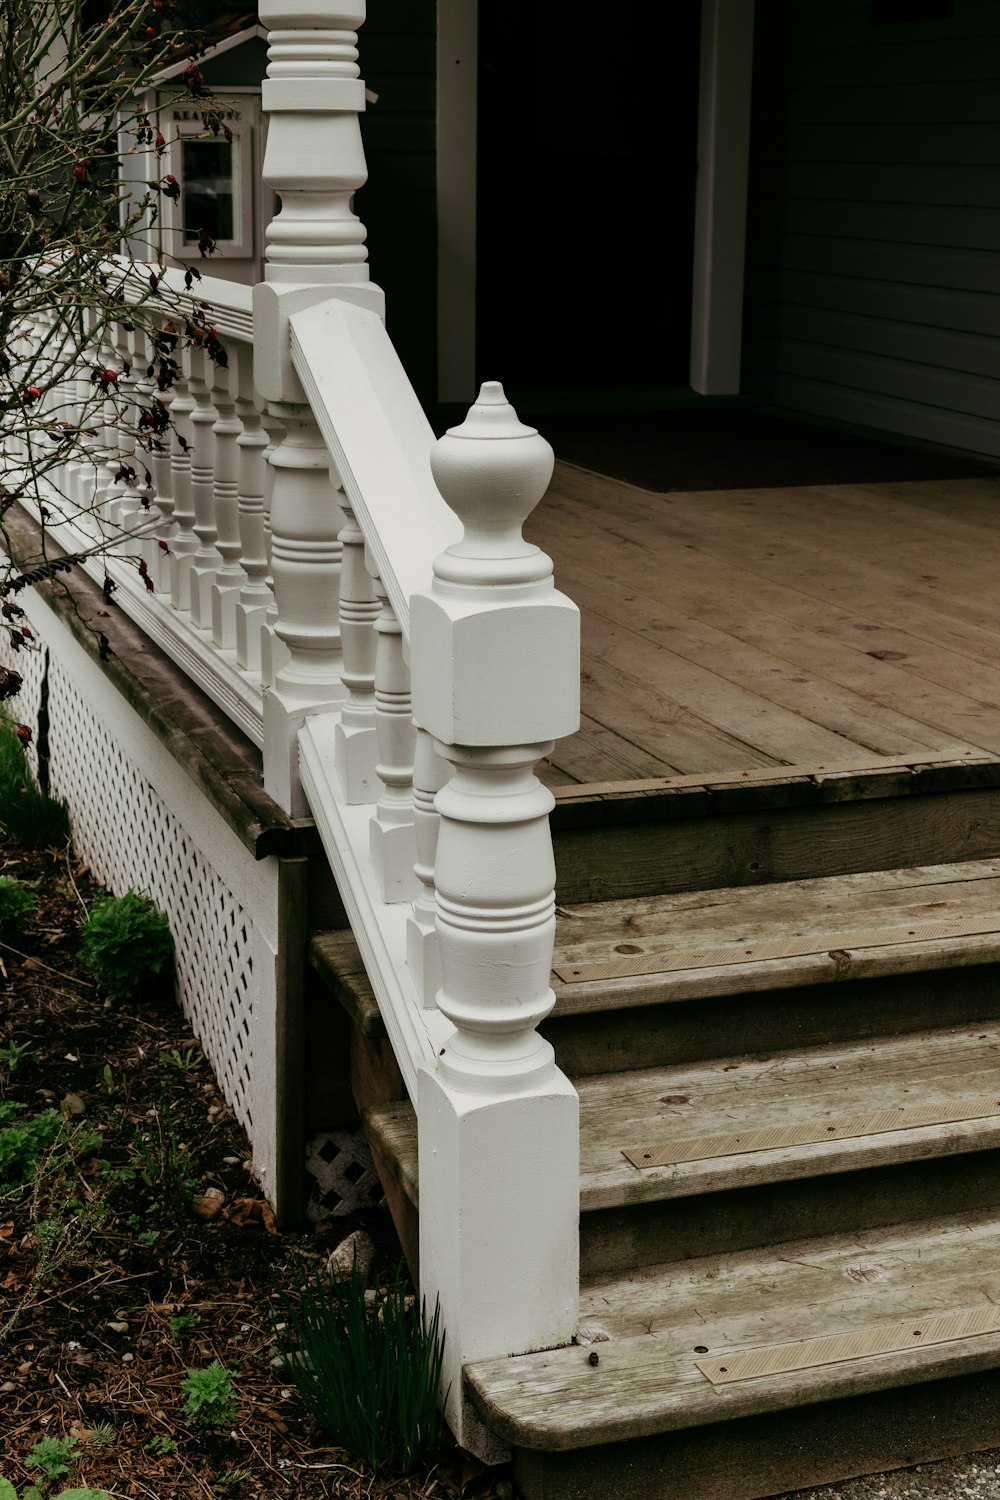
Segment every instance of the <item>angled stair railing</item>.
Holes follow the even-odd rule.
[[[498,1447],[463,1399],[466,1363],[565,1344],[575,1334],[579,1287],[579,1099],[536,1027],[555,1004],[550,979],[555,913],[549,794],[533,773],[555,739],[579,727],[578,610],[553,587],[551,559],[523,539],[520,526],[545,492],[554,463],[548,443],[518,421],[498,385],[486,385],[466,421],[437,443],[382,323],[382,293],[370,283],[352,195],[366,178],[357,116],[366,103],[354,44],[365,6],[341,0],[265,0],[260,19],[272,27],[263,102],[271,118],[263,177],[283,205],[268,231],[266,280],[252,291],[207,277],[189,300],[206,313],[227,354],[219,360],[210,333],[178,333],[169,312],[184,295],[182,273],[165,272],[164,320],[156,348],[123,316],[104,325],[95,361],[61,373],[46,394],[54,419],[94,408],[95,390],[108,400],[83,456],[51,469],[45,530],[66,552],[91,554],[86,566],[146,632],[263,750],[265,789],[290,816],[316,819],[419,1121],[421,1291],[431,1306],[439,1298],[446,1341],[443,1393],[455,1436],[486,1458]],[[163,444],[140,450],[119,417],[123,400],[136,417],[162,404],[171,419]],[[123,271],[124,298],[148,298],[148,268]],[[157,389],[156,364],[164,355],[178,366],[166,389]],[[101,551],[113,535],[117,559]]]

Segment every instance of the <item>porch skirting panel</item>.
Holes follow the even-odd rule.
[[[177,997],[216,1073],[222,1093],[249,1136],[256,1172],[267,1195],[275,1199],[282,1129],[275,1082],[283,990],[279,951],[280,888],[284,861],[272,856],[256,860],[193,780],[35,590],[19,595],[41,649],[10,654],[7,661],[24,676],[24,688],[12,706],[38,737],[39,708],[47,719],[50,790],[68,801],[75,850],[113,895],[132,889],[148,893],[167,916],[175,942]]]

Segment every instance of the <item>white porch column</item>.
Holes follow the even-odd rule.
[[[273,488],[270,516],[271,552],[276,610],[275,636],[291,650],[279,666],[276,655],[264,700],[264,768],[267,790],[294,816],[307,812],[299,781],[296,736],[307,713],[338,703],[345,691],[340,678],[338,599],[341,548],[336,536],[344,525],[322,442],[290,359],[289,315],[332,296],[346,297],[382,311],[382,294],[369,283],[364,227],[352,210],[352,196],[367,178],[358,117],[366,102],[357,63],[356,30],[365,18],[365,0],[261,0],[259,19],[269,27],[269,59],[262,102],[271,119],[262,177],[281,196],[281,210],[267,229],[265,281],[254,292],[255,380],[259,391],[285,426],[285,437],[272,454]]]
[[[438,443],[431,463],[439,489],[465,525],[465,537],[435,559],[433,586],[411,600],[411,657],[414,716],[454,771],[434,801],[440,820],[434,864],[437,944],[441,973],[438,1007],[455,1027],[432,1066],[421,1072],[418,1091],[420,1202],[421,1291],[431,1307],[439,1296],[446,1338],[443,1381],[449,1422],[461,1443],[486,1458],[496,1444],[463,1403],[462,1367],[469,1361],[565,1344],[575,1333],[578,1298],[579,1145],[577,1096],[536,1028],[555,1003],[549,983],[554,933],[554,864],[547,816],[554,800],[532,773],[554,739],[573,732],[579,723],[579,618],[575,605],[553,588],[551,559],[521,537],[521,525],[545,491],[554,463],[548,443],[518,421],[498,384],[485,385],[467,420]]]

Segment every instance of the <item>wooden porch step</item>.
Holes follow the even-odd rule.
[[[841,1235],[652,1269],[640,1275],[588,1281],[581,1292],[581,1330],[595,1343],[469,1365],[465,1373],[469,1396],[486,1424],[515,1448],[518,1478],[529,1500],[630,1493],[615,1476],[643,1474],[641,1493],[653,1500],[747,1500],[793,1486],[869,1470],[872,1460],[869,1424],[846,1419],[855,1401],[895,1403],[896,1423],[879,1422],[879,1462],[913,1462],[957,1451],[970,1434],[949,1414],[949,1381],[960,1403],[982,1418],[974,1397],[977,1379],[995,1392],[1000,1359],[1000,1215],[985,1213],[929,1221],[863,1235]],[[987,1431],[978,1425],[975,1442],[993,1441],[1000,1425],[995,1416]],[[807,1435],[826,1420],[826,1449]],[[796,1444],[779,1422],[783,1413],[800,1435]],[[921,1415],[920,1425],[906,1419],[908,1400]],[[754,1435],[764,1431],[767,1451],[754,1450]],[[684,1464],[670,1463],[670,1452],[687,1454]]]
[[[734,886],[748,886],[926,864],[988,858],[1000,847],[1000,802],[993,794],[1000,783],[1000,760],[994,755],[967,755],[955,760],[877,757],[865,765],[781,768],[706,777],[677,777],[649,782],[556,786],[552,824],[560,898],[564,903],[593,902]]]

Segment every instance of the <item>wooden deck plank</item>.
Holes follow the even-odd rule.
[[[555,558],[558,583],[582,605],[583,616],[585,737],[556,748],[552,760],[563,776],[579,782],[639,778],[639,765],[660,762],[684,776],[793,763],[801,768],[833,757],[830,736],[842,739],[836,759],[935,754],[943,758],[1000,753],[1000,612],[992,599],[991,509],[1000,514],[1000,481],[849,486],[662,496],[560,464],[548,497],[533,521],[531,533]]]

